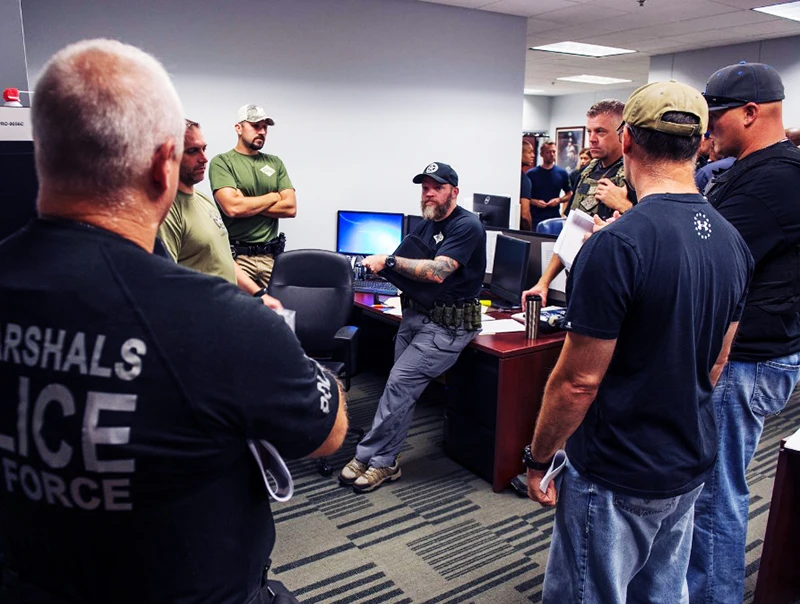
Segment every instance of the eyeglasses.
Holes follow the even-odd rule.
[[[622,142],[623,138],[623,131],[626,124],[623,120],[618,127],[616,131],[618,136],[619,142]]]
[[[628,127],[628,131],[635,142],[639,145],[641,144],[638,139],[636,134],[634,128],[629,125],[628,126],[624,120],[617,129],[617,134],[620,142],[624,141],[623,140],[623,131],[626,125]]]

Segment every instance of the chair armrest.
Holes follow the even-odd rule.
[[[337,332],[334,337],[334,341],[345,343],[343,344],[348,344],[355,339],[359,332],[359,328],[355,326],[342,326]]]
[[[350,377],[356,373],[357,348],[359,328],[355,326],[346,326],[340,328],[334,336],[334,342],[343,349],[343,359],[340,359],[344,362],[345,370],[345,390],[349,392],[350,384]]]

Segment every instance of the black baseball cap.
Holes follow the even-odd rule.
[[[771,66],[761,63],[748,63],[743,62],[725,67],[714,73],[708,81],[703,95],[707,102],[710,111],[742,106],[748,103],[765,103],[783,100],[785,96],[784,86],[778,72]]]
[[[424,177],[427,176],[442,184],[449,184],[455,187],[458,187],[458,176],[454,169],[449,165],[441,162],[433,162],[426,167],[424,171],[413,178],[413,181],[416,185],[422,183]]]

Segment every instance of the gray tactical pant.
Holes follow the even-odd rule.
[[[373,467],[385,467],[393,464],[404,442],[413,417],[413,410],[416,402],[430,381],[454,365],[460,353],[479,332],[468,332],[462,328],[455,331],[429,321],[425,315],[407,308],[396,337],[394,362],[370,430],[356,447],[356,459]]]

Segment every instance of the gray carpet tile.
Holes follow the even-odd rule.
[[[273,505],[278,537],[273,557],[274,577],[284,582],[304,604],[443,604],[447,603],[506,604],[540,602],[554,513],[510,492],[493,493],[490,485],[445,456],[442,449],[442,419],[443,385],[434,382],[420,399],[400,461],[403,473],[401,479],[364,496],[339,486],[335,476],[321,477],[313,460],[289,462],[295,481],[295,495],[289,502]],[[750,520],[746,558],[746,604],[752,601],[768,513],[779,442],[800,426],[800,392],[796,392],[783,414],[767,420],[759,449],[747,473],[751,491]],[[348,396],[352,423],[368,429],[385,381],[374,374],[357,375]],[[353,456],[355,444],[351,438],[330,461],[336,472]]]

